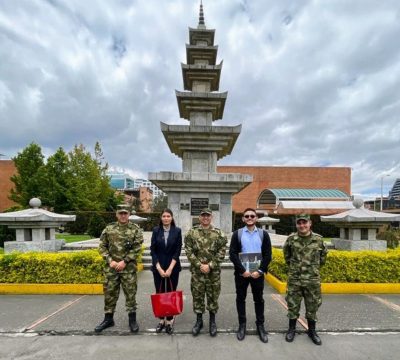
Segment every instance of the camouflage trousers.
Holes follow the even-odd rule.
[[[286,298],[288,309],[288,315],[289,319],[297,319],[300,314],[300,309],[302,298],[304,298],[304,300],[306,311],[305,317],[310,320],[316,321],[317,317],[316,313],[322,302],[321,293],[321,287],[319,283],[315,284],[306,285],[294,284],[288,283]]]
[[[103,286],[104,296],[104,313],[114,313],[119,296],[121,285],[125,296],[126,302],[126,312],[132,312],[136,311],[137,303],[136,304],[137,281],[137,273],[132,271],[126,272],[118,272],[111,268],[105,268],[105,278]]]
[[[221,285],[220,272],[211,272],[207,274],[196,272],[192,272],[191,281],[191,291],[193,299],[193,311],[196,313],[205,313],[205,296],[207,299],[207,309],[209,312],[216,313],[218,310],[218,300],[220,293],[221,289]]]

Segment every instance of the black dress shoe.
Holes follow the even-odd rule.
[[[267,343],[268,341],[268,337],[263,324],[259,325],[257,325],[257,332],[261,341],[264,343]]]
[[[156,333],[161,333],[165,326],[165,323],[163,322],[159,322],[156,328]]]
[[[104,320],[97,326],[96,326],[94,330],[96,333],[100,333],[101,332],[105,329],[109,327],[111,327],[115,325],[113,318],[113,314],[106,313],[105,316]]]
[[[170,336],[173,332],[173,324],[167,324],[166,327],[166,334],[167,332]]]
[[[237,333],[237,338],[240,342],[241,341],[245,338],[246,332],[246,324],[244,323],[240,324],[239,323],[239,327]]]

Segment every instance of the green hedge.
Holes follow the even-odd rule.
[[[327,262],[321,269],[321,276],[322,282],[331,283],[347,282],[350,283],[400,283],[400,249],[395,249],[384,252],[368,251],[346,251],[330,250],[328,254]],[[273,248],[273,260],[270,265],[269,272],[282,281],[287,281],[287,267],[284,261],[282,250]]]
[[[104,262],[97,250],[86,250],[86,251],[67,253],[39,253],[35,252],[22,254],[16,253],[0,255],[0,283],[26,283],[49,284],[97,284],[103,282],[103,274]]]

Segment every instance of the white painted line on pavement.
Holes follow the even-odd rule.
[[[27,331],[31,330],[38,325],[44,322],[50,318],[54,316],[64,310],[71,306],[83,298],[87,296],[88,295],[84,295],[74,300],[68,302],[63,305],[58,309],[54,312],[37,320],[29,326],[25,327],[25,331]]]
[[[394,303],[380,297],[372,295],[364,295],[376,301],[381,303],[390,308],[393,310],[400,312],[400,306]]]

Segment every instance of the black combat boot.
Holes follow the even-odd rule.
[[[209,315],[210,315],[209,324],[209,330],[210,336],[215,337],[217,334],[217,327],[215,319],[215,313],[210,312]]]
[[[322,342],[320,338],[316,332],[316,321],[307,319],[308,323],[308,328],[309,328],[308,332],[308,336],[311,338],[312,342],[316,345],[322,345]]]
[[[296,327],[297,319],[289,319],[289,328],[286,334],[285,340],[288,342],[293,342],[294,338],[296,334],[295,329],[296,331]]]
[[[192,334],[193,336],[197,336],[202,328],[203,326],[203,324],[202,313],[197,313],[196,323],[195,324],[192,329]]]
[[[111,327],[115,325],[113,318],[113,313],[105,313],[105,315],[104,319],[99,325],[95,327],[94,331],[97,333],[99,333],[103,331],[105,329],[109,327]]]
[[[263,343],[267,343],[268,341],[268,337],[263,324],[256,324],[257,329],[257,333],[258,333],[260,339]]]
[[[128,314],[129,318],[129,327],[131,332],[133,333],[137,333],[139,329],[139,327],[136,321],[136,312],[131,312]]]
[[[246,323],[239,323],[239,327],[237,333],[237,338],[240,342],[241,341],[245,338],[246,332]]]

